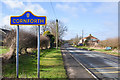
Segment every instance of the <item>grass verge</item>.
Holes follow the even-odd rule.
[[[60,49],[56,50],[57,49],[49,49],[45,50],[41,50],[40,59],[40,78],[67,78],[63,63],[62,57]],[[37,51],[34,51],[34,54],[24,54],[19,56],[19,78],[37,78]],[[16,76],[15,68],[16,70],[15,63],[15,58],[13,59],[7,63],[6,62],[3,66],[3,77],[13,78],[17,77]]]
[[[86,46],[75,46],[75,47],[88,50],[92,51],[96,51],[109,54],[117,56],[119,56],[120,54],[116,52],[114,52],[111,50],[99,49],[90,48]]]
[[[67,78],[63,63],[62,57],[60,49],[56,50],[57,49],[52,49],[50,50],[45,51],[41,54],[40,65],[40,78]]]

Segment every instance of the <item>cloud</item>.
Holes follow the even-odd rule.
[[[56,4],[56,8],[58,8],[58,9],[68,12],[66,11],[71,12],[78,12],[78,10],[83,11],[81,12],[86,12],[87,10],[87,9],[83,4],[73,3],[68,3],[66,4]],[[90,7],[90,4],[86,4],[89,5]]]
[[[63,12],[65,14],[66,14],[68,15],[66,16],[71,15],[71,17],[77,17],[78,16],[77,13],[77,8],[73,6],[72,6],[69,4],[64,4],[66,3],[62,4],[58,3],[57,5],[56,3],[56,9]]]
[[[18,0],[14,1],[2,0],[2,2],[8,6],[8,7],[13,9],[16,8],[22,8],[24,5],[22,1],[16,1]]]
[[[56,3],[56,8],[59,10],[65,12],[68,16],[68,14],[75,18],[77,18],[81,12],[82,13],[83,13],[87,11],[87,9],[84,5],[76,3],[66,3],[62,4],[58,3],[57,5]]]
[[[62,20],[61,21],[65,23],[69,23],[69,19],[64,17],[60,19]]]
[[[115,22],[111,21],[107,21],[103,23],[104,27],[108,27],[108,29],[113,30],[117,30],[118,28],[118,23],[114,21]]]
[[[32,4],[30,3],[26,5],[24,9],[24,11],[28,11],[28,10],[36,14],[37,15],[43,15],[47,14],[47,10],[45,10],[45,9],[40,6],[42,5],[36,4]]]
[[[16,15],[19,16],[17,15],[22,15],[25,11],[29,10],[30,11],[34,13],[32,14],[39,15],[43,15],[47,14],[47,10],[46,10],[40,5],[36,3],[37,4],[31,3],[26,3],[26,4],[21,1],[16,0],[18,1],[12,1],[4,0],[6,1],[2,1],[5,5],[6,7],[7,5],[7,9],[5,10],[9,9],[12,11],[10,13],[14,13],[12,15]],[[9,14],[10,15],[3,14],[6,15],[1,17],[2,18],[1,22],[2,24],[0,26],[2,26],[6,25],[10,26],[10,17],[11,15]],[[1,13],[0,15],[1,16]]]
[[[78,10],[76,7],[73,7],[68,4],[56,4],[56,8],[58,8],[64,11],[75,12]]]
[[[102,3],[102,4],[95,8],[95,12],[98,13],[117,13],[118,8],[117,4],[118,6],[118,3]],[[114,10],[114,11],[113,12],[113,10]]]
[[[1,22],[3,24],[0,24],[0,28],[9,29],[17,28],[14,26],[10,26],[10,15],[8,15],[4,17],[3,18]]]
[[[2,20],[2,24],[5,25],[10,25],[10,16],[9,15],[5,16]]]
[[[80,4],[78,8],[82,10],[80,11],[86,12],[87,11],[87,7],[86,9],[83,5]]]
[[[21,1],[16,0],[16,1],[11,0],[13,1],[4,0],[6,1],[1,1],[5,4],[7,4],[5,5],[12,10],[10,11],[14,11],[16,14],[16,12],[19,13],[23,13],[23,12],[28,10],[31,11],[37,15],[43,15],[47,14],[47,10],[46,10],[40,5],[36,3],[36,4],[30,2],[26,3],[26,4]]]

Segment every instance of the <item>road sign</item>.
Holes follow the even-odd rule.
[[[17,25],[17,34],[16,39],[17,37],[16,44],[16,75],[18,79],[19,75],[19,25],[38,25],[38,64],[37,68],[38,78],[40,77],[40,70],[39,72],[40,68],[40,25],[46,25],[47,19],[46,21],[46,16],[38,16],[34,15],[31,11],[27,11],[25,12],[20,16],[11,16],[10,19],[10,24],[13,25]]]
[[[10,19],[10,24],[13,25],[46,25],[46,16],[38,16],[34,15],[31,11],[27,11],[20,16],[11,16]]]

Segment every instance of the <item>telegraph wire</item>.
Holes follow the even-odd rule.
[[[51,1],[51,0],[50,1],[50,2],[54,15],[54,16],[57,20],[57,17],[55,11],[55,10]]]

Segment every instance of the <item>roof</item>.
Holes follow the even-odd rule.
[[[1,33],[6,34],[10,32],[10,30],[0,28],[0,34],[3,34]]]
[[[83,39],[89,39],[87,38],[92,39],[97,39],[97,38],[93,36],[92,36],[90,33],[88,37],[84,37]]]

